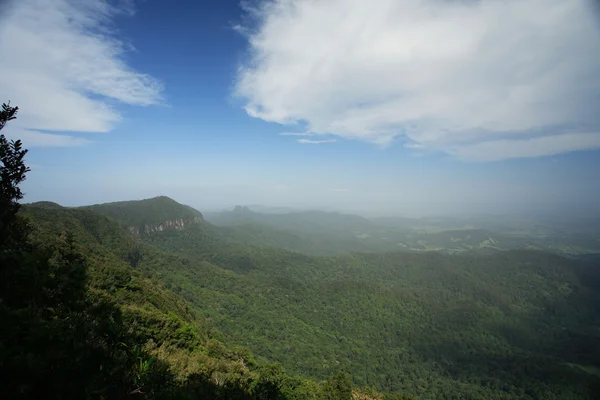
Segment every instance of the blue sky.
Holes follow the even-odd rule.
[[[4,99],[20,107],[19,118],[3,131],[8,137],[21,138],[30,151],[28,159],[32,169],[24,186],[27,201],[52,200],[68,206],[166,195],[204,211],[246,203],[414,215],[480,212],[499,213],[570,209],[596,211],[600,200],[600,111],[600,31],[587,1],[525,0],[518,2],[443,2],[431,0],[327,0],[319,2],[300,0],[256,1],[241,7],[239,1],[180,1],[171,6],[155,0],[110,2],[57,0],[24,0],[13,2],[0,18],[0,83]]]

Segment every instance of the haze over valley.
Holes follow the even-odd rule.
[[[163,400],[598,400],[600,391],[600,5],[593,0],[257,0],[181,1],[170,4],[156,0],[11,0],[0,2],[0,395],[1,399]]]

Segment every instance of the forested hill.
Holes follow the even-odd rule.
[[[182,297],[202,321],[222,333],[227,342],[248,347],[260,360],[281,362],[290,373],[317,380],[326,380],[339,371],[348,372],[354,384],[361,387],[371,386],[383,392],[402,393],[422,399],[466,398],[473,399],[594,399],[600,388],[600,315],[597,264],[581,264],[549,253],[521,250],[483,254],[464,253],[452,255],[429,252],[405,252],[358,254],[316,257],[267,245],[252,246],[232,228],[218,228],[205,221],[179,229],[164,230],[141,236],[132,235],[125,229],[133,217],[126,214],[119,216],[121,231],[104,232],[116,215],[109,205],[94,206],[95,210],[27,206],[26,213],[47,232],[84,226],[83,241],[127,261],[137,275],[154,279],[167,290]],[[144,225],[154,217],[145,211],[135,210],[136,222]],[[70,213],[76,213],[78,222],[68,222]],[[136,208],[136,202],[128,202],[130,209]],[[106,215],[97,214],[96,210],[106,210]]]
[[[131,233],[138,235],[148,234],[157,231],[161,231],[167,229],[182,229],[187,225],[197,223],[203,220],[202,214],[198,211],[188,206],[180,204],[165,196],[161,196],[153,198],[137,201],[127,201],[101,204],[84,207],[83,208],[103,214],[115,219],[127,226]]]
[[[172,269],[183,274],[190,271],[215,278],[230,276],[230,272],[200,261],[192,261],[143,243],[122,224],[112,218],[86,208],[66,208],[53,203],[41,202],[22,207],[20,215],[29,226],[27,247],[18,250],[21,258],[5,275],[0,311],[3,318],[0,340],[0,373],[4,397],[13,399],[65,398],[123,399],[127,398],[170,399],[350,399],[353,395],[381,399],[385,397],[370,389],[353,388],[349,378],[339,369],[323,382],[288,376],[280,365],[272,363],[227,340],[199,311],[184,299],[161,274]],[[137,210],[134,215],[142,223],[151,222],[143,211]],[[15,254],[4,249],[0,254],[2,260],[11,260]],[[390,393],[385,399],[407,399],[411,397]],[[182,214],[175,213],[165,216],[178,219]],[[123,221],[132,221],[128,215]]]

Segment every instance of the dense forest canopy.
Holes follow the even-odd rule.
[[[20,184],[29,170],[24,163],[26,153],[20,141],[9,141],[1,134],[0,139],[2,216],[0,228],[0,262],[2,278],[0,284],[0,376],[3,399],[117,399],[124,398],[177,399],[349,399],[353,396],[382,397],[371,389],[353,389],[349,378],[342,370],[320,382],[288,376],[280,365],[258,360],[244,347],[224,344],[222,335],[178,294],[168,289],[159,279],[160,274],[148,274],[136,267],[142,256],[174,267],[183,266],[181,258],[144,245],[114,219],[87,209],[65,209],[54,203],[40,202],[19,212]],[[5,104],[0,115],[0,128],[16,116],[17,109]],[[200,219],[200,213],[178,205],[178,217]],[[136,213],[126,217],[126,222],[136,221]],[[404,398],[395,394],[385,397]],[[143,201],[140,210],[145,210]]]
[[[318,212],[262,214],[243,209],[203,216],[200,212],[166,197],[79,207],[63,207],[55,203],[41,202],[20,206],[22,195],[19,186],[28,172],[21,143],[0,137],[2,189],[0,315],[0,377],[5,398],[26,398],[271,399],[596,399],[600,389],[600,270],[595,255],[563,257],[564,251],[546,252],[518,245],[499,248],[509,240],[500,234],[492,244],[489,232],[472,229],[460,236],[462,242],[473,241],[456,251],[409,248],[399,251],[396,242],[416,234],[416,226],[397,228],[397,221],[376,221],[356,216]],[[460,241],[457,229],[438,232],[420,232],[413,243],[438,240],[440,248]],[[4,105],[0,127],[15,117],[17,109]],[[395,236],[392,247],[380,239]]]

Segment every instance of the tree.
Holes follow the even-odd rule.
[[[350,378],[347,374],[343,372],[339,372],[327,381],[324,385],[323,389],[324,399],[329,400],[352,400],[352,386]]]
[[[0,112],[0,130],[2,130],[7,122],[11,120],[16,119],[16,115],[18,111],[18,107],[10,107],[10,101],[7,105],[5,102],[2,106],[2,110]]]
[[[24,164],[24,158],[27,153],[27,149],[22,149],[22,144],[20,140],[7,140],[3,134],[0,134],[0,246],[0,250],[9,243],[6,242],[12,239],[17,242],[23,239],[24,231],[16,228],[24,226],[17,223],[17,214],[19,207],[18,201],[22,199],[23,195],[19,185],[26,179],[26,174],[30,169]],[[15,119],[19,107],[11,107],[9,102],[8,104],[3,104],[0,113],[0,130],[4,128],[7,122]]]
[[[9,141],[0,134],[0,372],[0,383],[4,398],[34,399],[91,398],[117,398],[126,393],[128,374],[132,360],[126,350],[131,344],[120,320],[120,310],[107,299],[88,291],[87,261],[78,248],[72,234],[64,231],[59,237],[50,237],[43,245],[30,240],[30,229],[25,219],[18,214],[19,201],[24,197],[19,187],[29,170],[23,160],[28,151],[23,149],[21,141]],[[7,122],[15,119],[18,108],[3,103],[0,115],[0,130]]]

